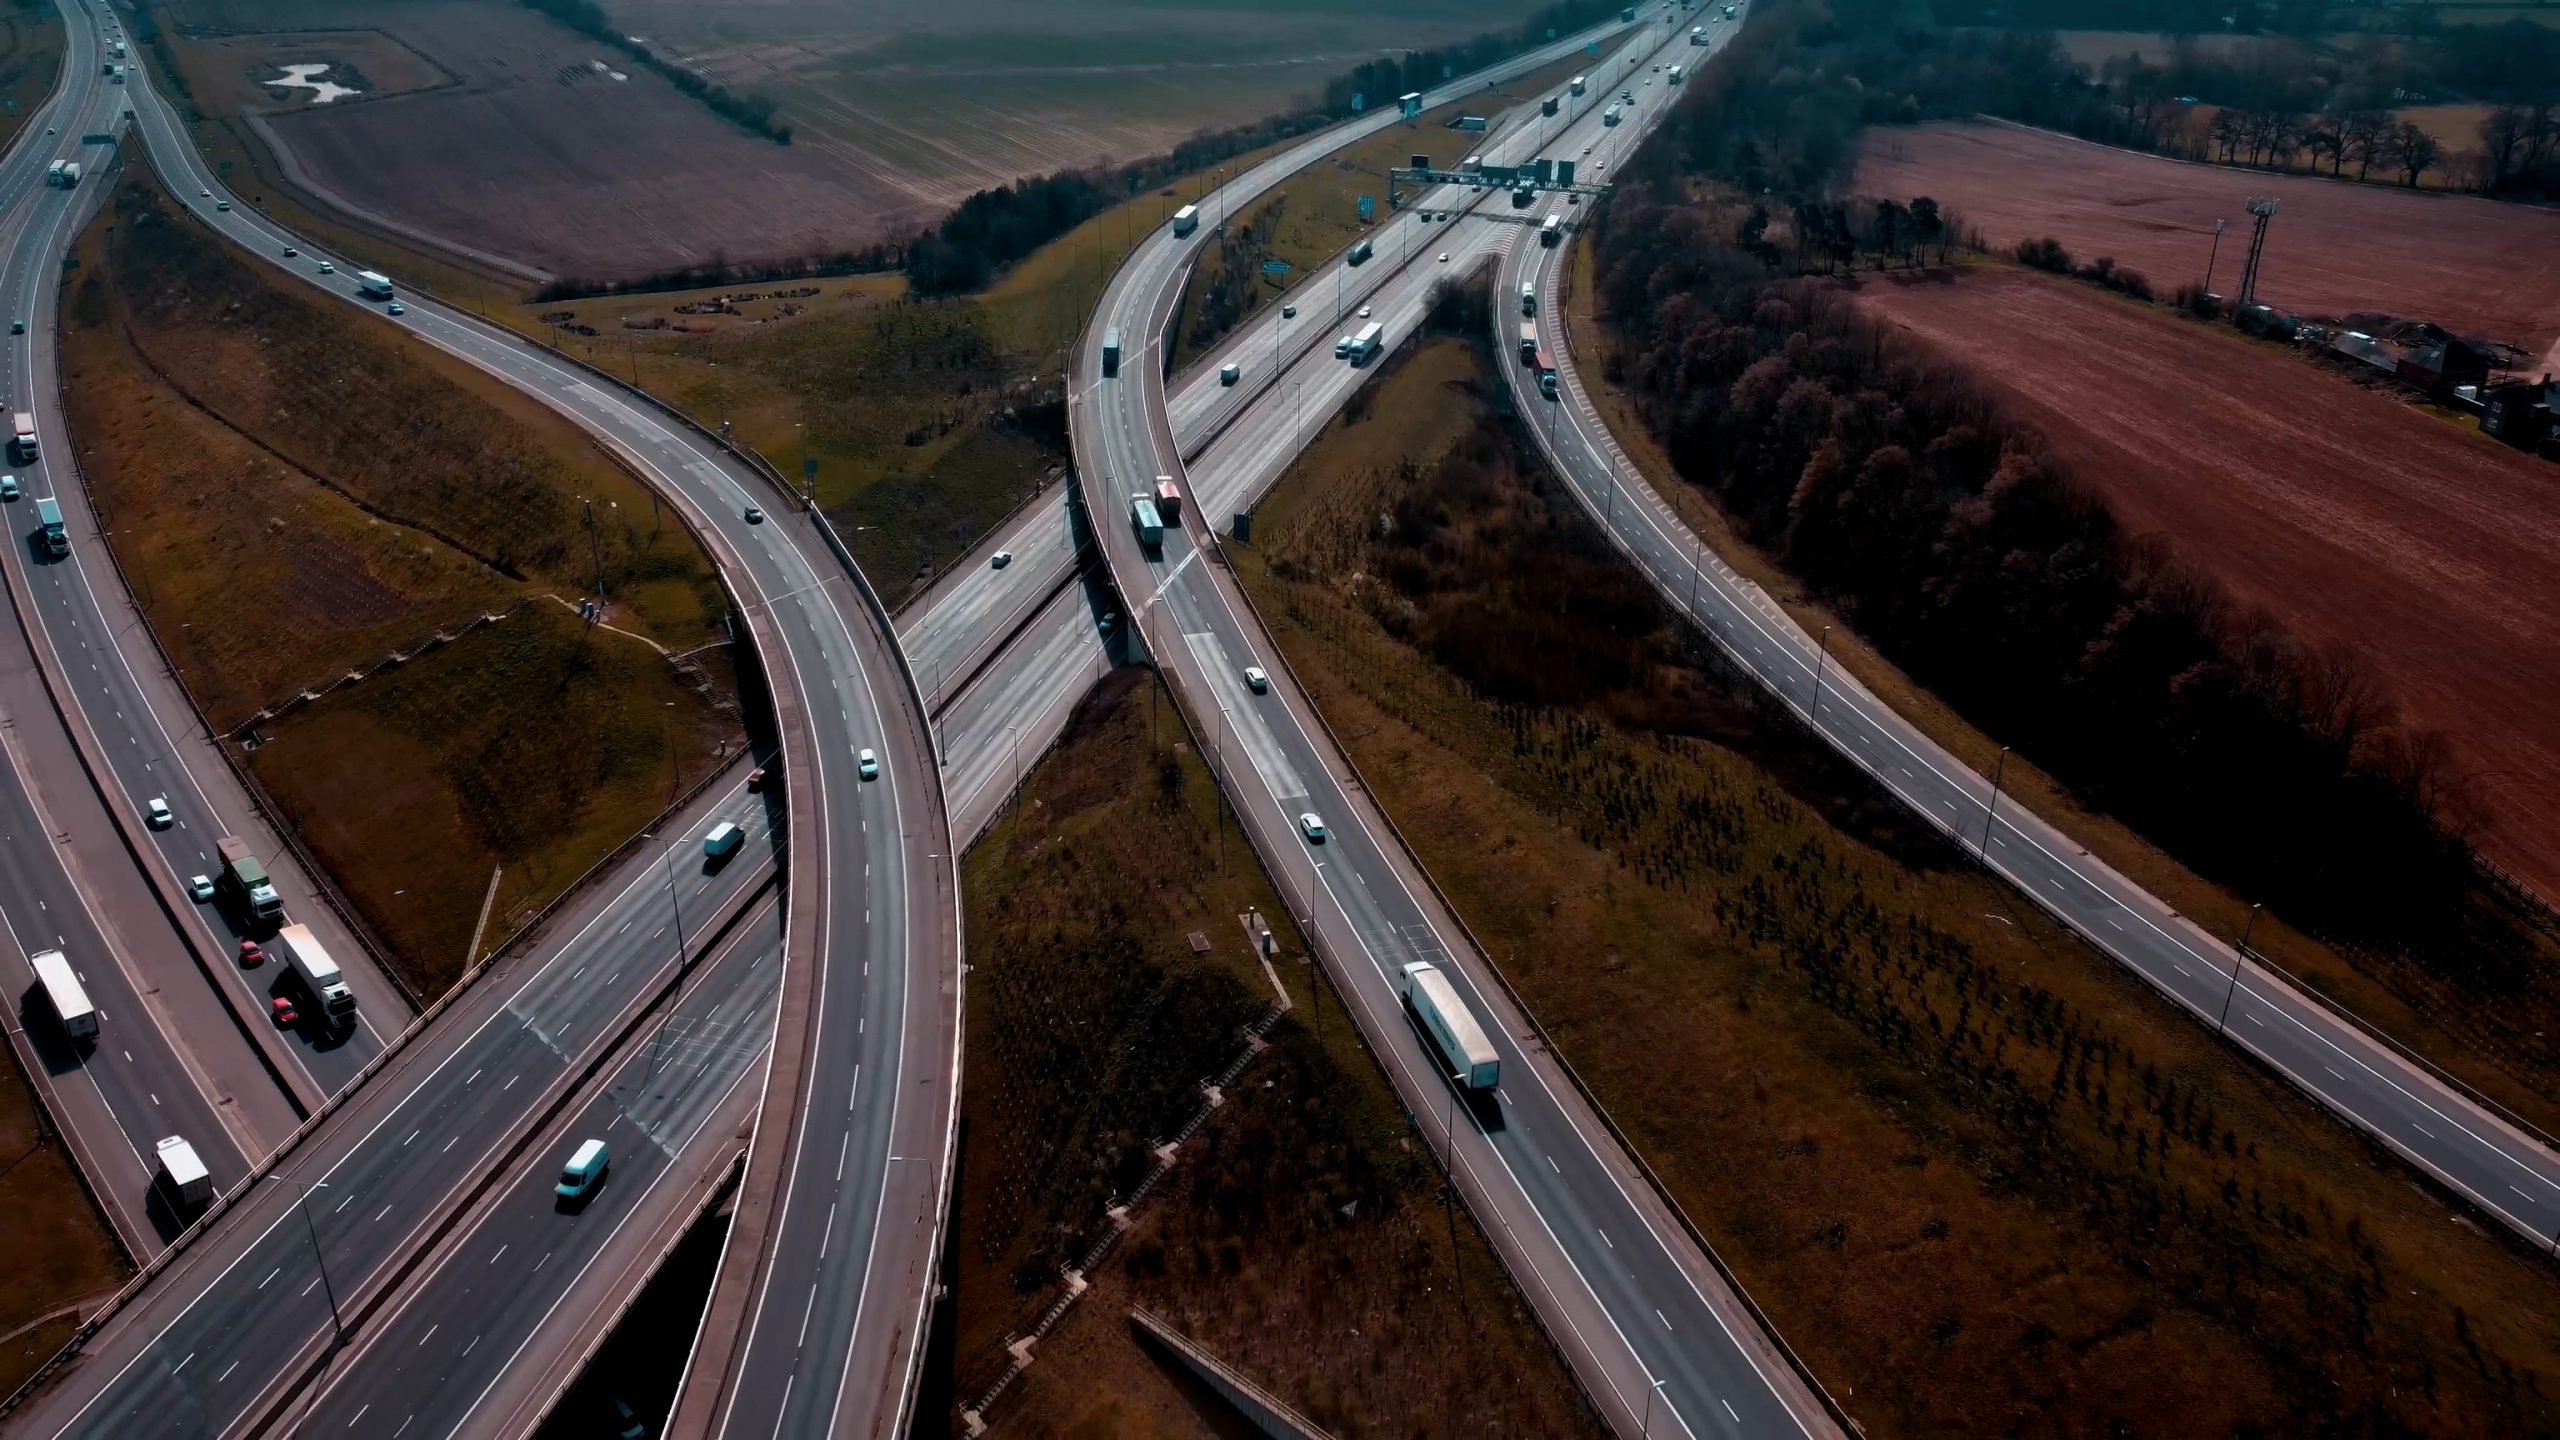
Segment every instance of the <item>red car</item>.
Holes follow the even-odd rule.
[[[299,1018],[298,1010],[290,996],[278,995],[271,998],[271,1014],[275,1024],[282,1028],[290,1027],[298,1024]]]
[[[266,954],[256,941],[244,939],[240,944],[239,959],[242,966],[254,968],[263,963]]]

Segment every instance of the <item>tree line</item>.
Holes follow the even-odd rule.
[[[1743,224],[1636,185],[1620,191],[1594,225],[1600,303],[1619,342],[1623,382],[1683,476],[1716,496],[1746,535],[1775,553],[1897,664],[2079,792],[2206,873],[2318,923],[2370,940],[2436,935],[2457,913],[2473,870],[2467,846],[2443,818],[2457,812],[2460,787],[2438,738],[2403,727],[2374,681],[2351,657],[2309,650],[2152,546],[2132,539],[2041,443],[1960,373],[1866,319],[1837,283],[1799,275],[1738,243]]]
[[[792,127],[777,118],[778,103],[766,95],[736,93],[684,66],[662,58],[614,24],[597,0],[520,0],[527,7],[584,36],[623,52],[720,116],[745,129],[778,144],[791,143]]]
[[[1327,82],[1314,103],[1243,126],[1201,132],[1161,155],[1120,166],[1072,169],[975,192],[938,225],[908,244],[905,268],[916,294],[956,295],[981,289],[1006,267],[1112,206],[1243,154],[1322,128],[1351,113],[1356,96],[1366,109],[1390,103],[1401,93],[1440,85],[1445,74],[1464,73],[1544,43],[1550,32],[1561,35],[1604,19],[1623,7],[1614,0],[1560,0],[1510,30],[1486,33],[1454,45],[1366,63]],[[548,3],[593,3],[589,0],[544,0]]]

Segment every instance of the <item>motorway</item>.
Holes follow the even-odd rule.
[[[126,758],[109,784],[149,771],[154,757],[169,754],[165,735],[143,711],[107,703],[87,717],[57,709],[48,667],[55,653],[72,656],[72,701],[137,683],[101,624],[84,581],[74,595],[64,579],[82,574],[77,561],[55,562],[26,536],[1,559],[14,619],[0,629],[0,750],[0,923],[9,937],[0,965],[11,999],[11,1036],[128,1252],[147,1257],[181,1233],[189,1220],[154,1183],[153,1140],[175,1133],[192,1141],[220,1187],[239,1183],[251,1159],[288,1134],[299,1118],[240,1023],[209,986],[188,932],[228,950],[226,926],[155,889],[129,836],[144,833],[132,808],[122,829],[98,786],[68,726],[81,722],[118,741],[112,752]],[[31,114],[0,167],[0,292],[10,315],[50,314],[42,241],[71,225],[74,194],[44,184],[50,162],[82,153],[79,136],[106,112],[95,32],[73,26],[57,91]],[[101,1035],[94,1045],[73,1045],[54,1023],[26,957],[43,948],[64,951],[101,1014]],[[35,322],[0,349],[0,390],[52,420],[50,327]],[[31,528],[33,496],[48,493],[52,478],[41,463],[16,472],[28,497],[9,509]],[[243,984],[227,963],[215,972]]]
[[[806,517],[744,518],[749,503],[774,499],[750,468],[702,437],[530,343],[412,295],[402,317],[382,319],[539,397],[591,432],[665,491],[704,534],[772,671],[789,760],[790,866],[804,878],[785,914],[794,965],[779,1001],[794,1069],[759,1092],[758,1143],[771,1198],[758,1252],[723,1264],[760,1291],[778,1253],[781,1273],[816,1279],[830,1291],[828,1322],[780,1357],[809,1405],[846,1392],[862,1413],[897,1414],[909,1390],[937,1234],[953,1119],[959,982],[955,898],[932,752],[886,636],[870,619],[850,576]],[[100,1337],[48,1403],[81,1429],[148,1414],[184,1431],[205,1419],[165,1394],[190,1388],[179,1349],[206,1331],[184,1312],[208,1297],[207,1314],[250,1301],[212,1274],[167,1317],[154,1292]],[[197,219],[302,282],[356,305],[351,279],[317,274],[321,253],[284,254],[301,242],[246,207],[217,211],[214,184],[144,66],[122,92],[164,181]],[[364,1106],[413,1103],[441,1115],[461,1104],[439,1067],[414,1091],[364,1096]],[[301,1312],[302,1335],[265,1333],[251,1358],[269,1370],[327,1329]],[[863,1244],[828,1247],[820,1232],[836,1190],[868,1229]],[[467,1166],[416,1176],[401,1203],[436,1204],[476,1171]],[[577,1017],[601,1022],[632,998],[575,989],[558,1003]],[[196,1249],[213,1256],[267,1232],[241,1217]],[[806,1086],[859,1099],[801,1124]],[[350,1236],[355,1285],[382,1243]],[[857,778],[852,757],[867,747],[881,756],[880,779]],[[383,1161],[341,1135],[364,1179]],[[198,1272],[205,1257],[191,1253],[173,1274]],[[769,1351],[747,1347],[740,1358],[766,1364]],[[235,1374],[224,1404],[253,1377]]]
[[[1070,415],[1084,495],[1100,515],[1099,543],[1149,647],[1203,732],[1218,732],[1221,770],[1257,846],[1312,928],[1366,1035],[1424,1129],[1442,1146],[1475,1215],[1609,1423],[1623,1433],[1830,1434],[1830,1415],[1543,1049],[1522,1039],[1535,1033],[1395,840],[1373,802],[1344,778],[1347,768],[1194,525],[1242,482],[1230,478],[1207,490],[1185,468],[1155,353],[1197,246],[1164,231],[1145,243],[1112,281],[1074,373]],[[1505,1078],[1491,1105],[1464,1104],[1404,1015],[1389,977],[1393,968],[1418,959],[1439,963],[1492,1033]],[[1202,500],[1151,554],[1119,519],[1124,477],[1181,476]],[[1654,47],[1636,46],[1609,82],[1696,54],[1678,23]],[[1558,156],[1574,156],[1603,129],[1590,111],[1528,142]],[[1127,347],[1118,380],[1101,377],[1098,335],[1117,326]],[[1269,695],[1248,692],[1240,671],[1257,662],[1273,673]],[[1298,835],[1298,814],[1320,814],[1330,833],[1320,845]],[[1378,265],[1400,241],[1380,240]]]
[[[2560,1236],[2560,1153],[2253,961],[2244,967],[2235,947],[2170,908],[2006,796],[1824,657],[1822,647],[1755,585],[1713,558],[1613,441],[1565,347],[1561,325],[1549,330],[1549,351],[1559,367],[1559,401],[1544,401],[1515,365],[1503,367],[1540,442],[1579,500],[1666,599],[1889,793],[1938,825],[2055,918],[2329,1109],[2543,1249]],[[1567,249],[1521,248],[1503,271],[1507,294],[1533,278],[1542,297],[1557,297]]]
[[[1098,675],[1119,657],[1120,646],[1099,624],[1117,605],[1105,586],[1072,584],[1090,553],[1090,536],[1066,486],[1044,494],[976,548],[980,556],[1003,550],[1013,558],[1002,570],[980,562],[954,568],[905,612],[900,633],[940,722],[955,835],[963,847],[983,832],[1026,767],[1055,739],[1084,689],[1077,676]],[[1520,227],[1513,217],[1421,225],[1405,215],[1380,228],[1377,261],[1356,267],[1337,256],[1263,308],[1188,370],[1170,406],[1183,455],[1196,456],[1214,440],[1232,449],[1243,469],[1220,464],[1215,485],[1194,470],[1209,514],[1239,508],[1274,480],[1315,425],[1350,393],[1364,373],[1339,365],[1319,342],[1335,333],[1334,318],[1368,303],[1393,336],[1417,326],[1440,270],[1400,265],[1412,245],[1452,252],[1446,274],[1457,275]],[[1323,131],[1228,182],[1205,205],[1236,214],[1332,150],[1400,122],[1391,111]],[[1426,108],[1484,91],[1624,33],[1615,23],[1570,36],[1428,93]],[[1545,121],[1530,103],[1500,116],[1484,143],[1495,158],[1518,140],[1516,127],[1556,126],[1596,114],[1610,92],[1596,82],[1568,117]],[[1221,385],[1217,371],[1231,357],[1244,367],[1238,386]],[[1285,387],[1296,409],[1283,412],[1260,401]],[[1594,60],[1594,76],[1622,74],[1626,60]],[[1434,194],[1431,206],[1462,204],[1455,195]],[[1605,158],[1613,131],[1602,129],[1599,154]]]

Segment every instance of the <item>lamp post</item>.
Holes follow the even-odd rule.
[[[1823,628],[1819,640],[1816,666],[1813,671],[1811,701],[1807,711],[1808,726],[1816,725],[1818,721],[1819,705],[1822,694],[1822,676],[1827,663],[1827,641],[1832,627],[1826,624]]]
[[[2245,960],[2251,935],[2262,905],[2252,904],[2234,955],[2225,1002],[2218,1020],[2218,1032],[2227,1032],[2227,1019],[2234,998],[2240,969]]]
[[[1640,1431],[1640,1438],[1649,1436],[1650,1417],[1655,1400],[1667,1384],[1667,1378],[1651,1380],[1647,1394],[1645,1412]]]
[[[1979,849],[1983,863],[1989,869],[1987,848],[1992,839],[1992,829],[2009,747],[2003,745],[1997,758],[1990,796],[1986,804],[1986,818],[1982,841]]]
[[[307,1186],[299,1203],[313,1251],[321,1283],[330,1307],[336,1344],[343,1346],[344,1342],[344,1327],[342,1315],[326,1270],[325,1255],[320,1244],[309,1208],[310,1192],[329,1188],[326,1181],[313,1181]],[[281,1182],[292,1183],[289,1176],[278,1175],[271,1177]]]

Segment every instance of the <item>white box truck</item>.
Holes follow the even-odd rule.
[[[1379,322],[1371,321],[1352,336],[1346,357],[1353,366],[1360,366],[1378,353],[1382,346],[1383,328]]]
[[[99,1016],[66,956],[61,951],[47,950],[32,955],[31,962],[58,1022],[66,1033],[75,1040],[94,1039],[99,1033]]]
[[[1399,993],[1440,1052],[1449,1074],[1467,1089],[1481,1091],[1495,1090],[1500,1080],[1500,1057],[1447,978],[1430,962],[1417,962],[1403,966],[1399,976]]]
[[[160,1174],[176,1201],[183,1207],[201,1206],[213,1199],[213,1188],[209,1172],[189,1142],[179,1135],[158,1139],[156,1146]]]
[[[361,271],[355,276],[360,292],[368,298],[388,301],[394,297],[395,291],[393,283],[389,278],[377,272]]]
[[[306,925],[286,924],[277,931],[277,940],[285,950],[292,969],[309,992],[313,1002],[333,1027],[351,1027],[356,1017],[357,1002],[340,969]]]
[[[1186,204],[1176,211],[1172,220],[1172,233],[1178,237],[1188,236],[1198,228],[1199,217],[1196,205]]]

